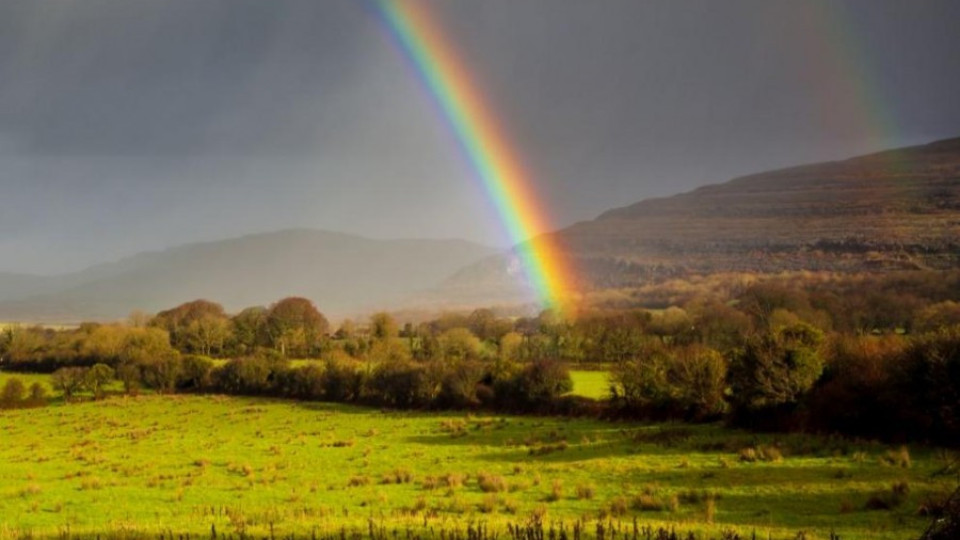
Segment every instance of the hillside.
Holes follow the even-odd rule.
[[[124,317],[133,310],[153,312],[199,297],[222,303],[231,312],[253,305],[265,305],[291,294],[313,299],[322,311],[336,317],[355,313],[359,310],[391,305],[423,289],[432,287],[457,270],[494,253],[494,249],[460,240],[373,240],[351,235],[311,230],[288,230],[219,241],[191,244],[162,251],[140,254],[114,263],[101,265],[76,273],[45,279],[41,287],[36,280],[26,279],[33,288],[28,295],[8,294],[0,304],[0,320],[72,321],[82,319],[114,319]],[[0,291],[16,290],[15,284],[5,286],[0,278]]]
[[[750,175],[671,197],[645,200],[604,214],[555,233],[572,257],[587,288],[627,287],[666,277],[731,271],[764,273],[799,270],[846,272],[953,268],[960,264],[960,137],[915,147],[893,150],[835,162],[821,163]],[[444,285],[443,292],[469,291],[471,298],[498,297],[502,300],[518,294],[508,260],[501,256],[461,271]]]

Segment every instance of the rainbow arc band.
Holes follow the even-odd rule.
[[[568,261],[553,235],[545,234],[551,227],[530,180],[500,124],[452,44],[446,37],[424,3],[416,0],[375,0],[376,10],[405,58],[412,64],[424,87],[438,107],[472,168],[492,202],[515,248],[529,284],[544,308],[562,309],[568,299],[573,281]]]

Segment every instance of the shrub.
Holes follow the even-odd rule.
[[[442,370],[440,392],[438,398],[439,403],[443,406],[458,408],[475,407],[481,403],[480,395],[478,395],[478,388],[485,375],[483,367],[480,363],[469,361],[461,361]]]
[[[883,463],[896,467],[907,468],[911,468],[911,460],[909,451],[906,446],[901,446],[897,451],[890,450],[881,458]]]
[[[590,500],[594,498],[595,490],[594,486],[587,484],[582,484],[577,486],[576,491],[576,495],[578,499],[585,500]]]
[[[899,507],[904,503],[909,492],[909,485],[905,482],[897,482],[892,485],[890,491],[884,491],[876,492],[869,497],[865,504],[866,510],[890,510]]]
[[[47,391],[46,387],[36,381],[30,385],[29,392],[29,401],[34,404],[41,404],[47,400]]]
[[[502,476],[494,475],[484,472],[477,473],[477,483],[482,492],[493,493],[507,491],[508,487],[506,480]]]
[[[360,475],[361,476],[354,476],[349,479],[347,485],[348,487],[352,487],[365,486],[370,484],[370,481],[369,477]]]
[[[283,358],[273,357],[262,354],[231,360],[222,366],[214,370],[211,375],[215,387],[228,393],[251,395],[267,394],[274,390],[276,381],[283,377],[282,373],[289,369],[289,362]]]
[[[634,497],[631,504],[634,509],[640,511],[654,511],[658,512],[663,511],[668,507],[663,500],[651,494],[643,493],[645,494],[640,494]]]
[[[142,382],[147,386],[156,390],[161,393],[169,393],[175,390],[177,381],[180,376],[182,369],[182,364],[180,354],[173,350],[170,354],[154,357],[141,361],[139,365]]]
[[[560,500],[562,497],[563,491],[563,487],[561,479],[554,479],[551,484],[551,491],[547,496],[545,500],[548,502],[554,502]]]
[[[620,496],[613,499],[609,502],[607,506],[609,513],[613,516],[618,517],[622,516],[626,514],[629,506],[628,500],[624,497]]]
[[[378,401],[384,404],[399,407],[418,407],[430,404],[437,394],[438,388],[423,365],[409,361],[379,363],[369,382],[370,390]]]
[[[491,513],[495,511],[498,505],[498,498],[495,494],[491,494],[484,497],[478,506],[479,510],[484,513]]]
[[[441,477],[441,481],[444,486],[453,489],[458,488],[462,486],[465,480],[464,475],[460,474],[453,473],[449,473]]]
[[[349,402],[358,400],[362,394],[364,386],[364,373],[360,364],[345,354],[340,354],[327,359],[324,366],[322,381],[324,398],[331,401],[340,402]]]
[[[26,393],[26,389],[23,383],[19,378],[14,377],[7,380],[0,392],[0,405],[10,407],[18,405],[22,402]]]
[[[180,389],[202,390],[208,388],[211,384],[211,372],[214,366],[213,361],[208,357],[196,355],[187,355],[182,358],[182,368],[177,378],[176,387]]]
[[[782,461],[782,452],[775,446],[762,445],[755,447],[749,447],[741,449],[738,454],[740,461],[747,462],[765,461],[766,462],[777,462]]]

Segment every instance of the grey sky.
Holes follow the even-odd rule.
[[[427,96],[364,1],[356,0],[166,0],[158,3],[121,0],[7,0],[0,9],[0,270],[52,274],[139,252],[188,242],[291,227],[325,228],[375,237],[460,237],[502,246],[507,242],[489,206]],[[447,0],[430,3],[498,113],[534,177],[545,204],[561,227],[649,196],[671,194],[746,173],[960,135],[960,4],[953,0],[832,2],[782,1]]]

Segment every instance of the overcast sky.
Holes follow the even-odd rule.
[[[358,0],[162,0],[4,0],[0,12],[0,270],[54,274],[146,250],[291,227],[323,228],[375,237],[458,237],[501,246],[508,242],[490,206],[429,99],[366,2]],[[960,1],[865,0],[861,2],[669,0],[446,0],[429,3],[509,133],[557,227],[592,218],[607,209],[753,172],[960,135]]]

